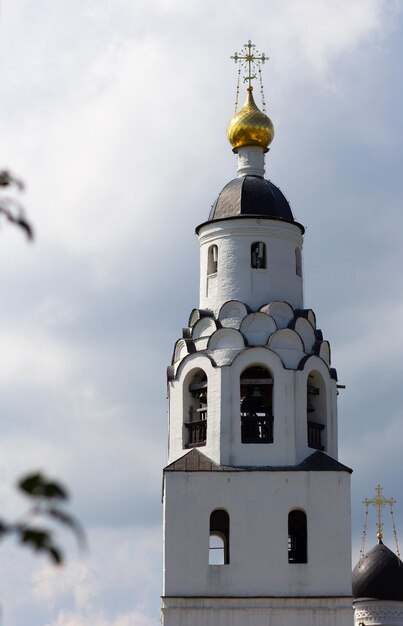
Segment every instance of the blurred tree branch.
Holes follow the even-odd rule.
[[[0,541],[7,536],[16,536],[22,545],[28,546],[35,551],[47,554],[54,564],[59,565],[63,563],[64,559],[63,553],[60,547],[55,541],[52,527],[55,523],[69,528],[75,536],[78,544],[82,549],[86,547],[86,541],[85,534],[80,523],[69,513],[65,510],[64,505],[68,499],[68,492],[61,483],[49,480],[39,472],[28,475],[19,481],[18,488],[30,501],[31,505],[22,517],[15,522],[9,522],[0,518]],[[18,200],[11,196],[7,196],[0,191],[0,212],[8,221],[22,229],[29,240],[33,241],[33,229],[25,214],[24,208]],[[24,190],[24,183],[6,170],[0,170],[0,188],[9,190],[13,188],[20,192]]]
[[[25,214],[23,206],[15,198],[0,194],[0,215],[3,215],[8,221],[22,229],[29,240],[33,240],[33,229]],[[9,189],[14,188],[20,191],[24,191],[24,185],[22,181],[14,176],[7,170],[0,170],[0,187]]]
[[[86,548],[86,541],[85,534],[80,523],[69,513],[65,510],[63,505],[68,499],[68,495],[64,486],[57,482],[48,480],[42,473],[35,473],[27,476],[18,482],[18,489],[29,498],[31,505],[20,520],[10,523],[0,518],[0,540],[9,535],[17,536],[21,544],[29,547],[35,551],[47,554],[55,565],[63,564],[64,556],[60,546],[55,543],[53,530],[42,523],[47,522],[56,523],[68,527],[74,534],[80,549]]]

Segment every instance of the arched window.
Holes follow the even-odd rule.
[[[266,247],[265,243],[261,242],[254,242],[251,246],[251,267],[257,269],[266,269]]]
[[[254,366],[246,369],[241,375],[240,382],[241,439],[242,443],[273,443],[273,421],[272,400],[273,380],[269,372],[266,368],[258,366]]]
[[[218,269],[218,249],[217,245],[213,245],[209,247],[208,252],[208,259],[207,274],[210,275],[216,273]]]
[[[314,371],[309,374],[307,384],[307,442],[309,447],[315,449],[323,451],[326,449],[325,441],[326,439],[326,400],[325,385],[322,377],[318,372]]]
[[[229,563],[229,515],[225,510],[217,509],[212,512],[210,516],[209,552],[209,565],[224,565]]]
[[[295,250],[295,258],[296,274],[301,277],[302,277],[302,263],[301,250],[298,246]]]
[[[206,444],[207,428],[207,376],[203,370],[199,369],[193,375],[187,388],[185,383],[184,396],[185,426],[185,438],[184,447],[187,448],[202,446]]]
[[[288,516],[288,563],[307,563],[307,518],[305,513],[300,510],[291,510]]]

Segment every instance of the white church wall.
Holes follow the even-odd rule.
[[[232,300],[225,303],[220,309],[218,316],[219,320],[223,327],[227,327],[240,328],[241,323],[243,319],[247,316],[248,312],[245,304],[235,300]]]
[[[286,302],[282,301],[275,301],[264,305],[260,310],[266,314],[271,316],[275,321],[277,328],[280,329],[287,328],[289,323],[293,320],[294,316],[294,311],[292,307]]]
[[[315,336],[314,329],[312,325],[309,320],[302,318],[297,318],[294,329],[300,336],[304,344],[304,351],[307,353],[311,353],[315,342]]]
[[[302,235],[299,227],[294,224],[272,220],[247,219],[246,218],[211,222],[201,226],[199,233],[200,257],[200,308],[212,310],[216,316],[223,304],[230,300],[239,300],[247,304],[254,310],[269,302],[276,300],[285,300],[295,308],[303,308],[302,287],[302,277],[296,274],[295,247],[302,247]],[[266,269],[255,269],[251,267],[251,244],[258,241],[266,244]],[[208,275],[208,251],[213,244],[218,247],[217,273]]]
[[[287,472],[247,471],[175,472],[165,471],[165,584],[164,595],[171,596],[347,596],[351,595],[350,518],[350,475],[346,472]],[[229,548],[229,565],[209,565],[209,519],[213,509],[225,509],[230,517]],[[293,509],[301,509],[306,512],[308,532],[308,563],[288,563],[288,513]]]
[[[266,344],[269,338],[277,329],[274,319],[264,313],[257,312],[248,315],[244,318],[241,324],[240,329],[246,338],[249,346],[264,345]]]
[[[285,367],[295,369],[299,366],[298,365],[305,355],[303,342],[300,336],[294,331],[288,328],[276,331],[269,339],[267,344],[269,348],[279,355]]]
[[[353,626],[353,621],[351,602],[351,597],[278,598],[188,598],[178,597],[170,598],[164,597],[162,601],[162,611],[164,618],[164,626],[335,626]]]
[[[363,599],[363,600],[354,600],[354,620],[355,626],[359,626],[363,624],[371,624],[371,626],[403,626],[403,602],[382,600]]]

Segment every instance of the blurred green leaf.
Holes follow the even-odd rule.
[[[2,520],[0,520],[0,536],[7,533],[8,532],[10,532],[10,525],[5,522]]]
[[[80,523],[71,515],[59,509],[53,507],[48,509],[47,508],[47,513],[58,521],[70,527],[70,528],[75,534],[78,542],[81,549],[86,549],[86,539],[84,531]]]
[[[28,219],[26,218],[24,208],[16,198],[11,195],[0,195],[0,214],[4,216],[6,220],[17,226],[23,230],[29,240],[33,240],[34,236],[33,229]],[[20,191],[24,190],[24,185],[22,181],[14,176],[7,170],[0,170],[0,188],[8,188],[12,186],[16,187]]]
[[[55,564],[62,564],[63,560],[62,554],[59,548],[53,544],[51,532],[45,529],[29,528],[21,528],[19,532],[21,542],[28,545],[37,552],[46,552],[51,557]]]
[[[12,178],[10,174],[7,170],[2,170],[4,171],[0,171],[0,186],[7,186],[11,184],[11,182]]]
[[[13,175],[7,170],[1,170],[0,173],[0,186],[6,187],[11,185],[13,184],[21,190],[25,189],[24,188],[24,183]]]
[[[27,495],[34,498],[56,499],[63,500],[68,500],[68,495],[66,489],[59,483],[49,481],[43,477],[42,473],[35,473],[23,478],[18,484],[19,488]]]
[[[49,547],[48,551],[51,557],[56,565],[62,565],[63,563],[63,557],[61,552],[60,549],[55,546]]]
[[[47,548],[51,540],[50,532],[46,530],[42,530],[34,529],[28,528],[30,529],[20,529],[20,538],[22,543],[27,543],[36,550],[42,550]]]

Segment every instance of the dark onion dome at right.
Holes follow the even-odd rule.
[[[353,571],[352,578],[352,587],[353,595],[356,600],[361,599],[372,599],[403,602],[403,564],[396,554],[394,553],[381,541],[359,560]]]
[[[279,188],[270,181],[261,177],[249,175],[231,180],[223,189],[214,203],[210,212],[209,221],[246,216],[255,216],[268,218],[285,220],[294,223],[294,219],[289,202]]]

